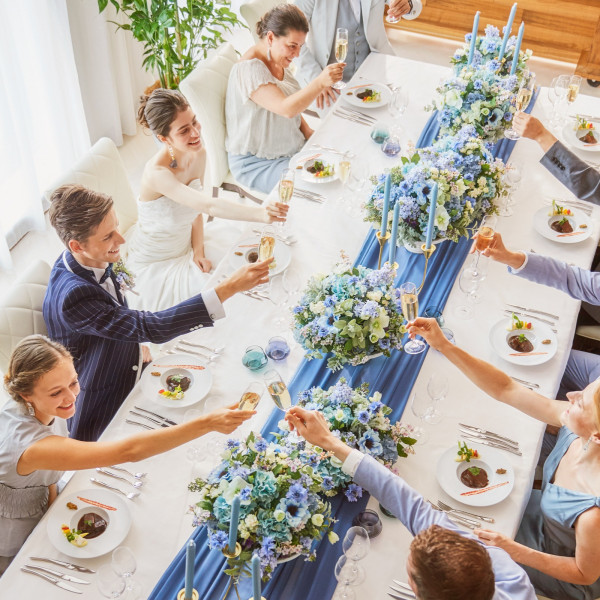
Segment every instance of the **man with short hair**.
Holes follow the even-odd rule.
[[[414,536],[406,565],[409,584],[419,600],[536,600],[536,594],[524,570],[512,560],[506,552],[497,547],[484,545],[473,535],[460,530],[443,512],[434,510],[425,500],[402,479],[373,458],[349,447],[331,433],[326,420],[321,413],[292,406],[286,414],[286,419],[295,430],[310,443],[334,454],[336,458],[343,462],[342,470],[353,477],[354,481],[374,496],[396,516]]]
[[[71,437],[85,441],[95,441],[111,420],[139,378],[143,363],[152,360],[148,353],[145,357],[142,342],[164,343],[178,336],[212,325],[215,320],[224,316],[222,303],[237,292],[244,291],[268,280],[268,260],[241,268],[220,284],[171,308],[154,313],[129,309],[123,291],[129,282],[119,281],[112,268],[120,259],[120,247],[125,241],[119,232],[117,218],[111,197],[76,185],[65,185],[54,191],[50,211],[50,221],[67,248],[54,264],[43,305],[43,313],[50,337],[62,343],[72,354],[81,389],[78,400],[81,405],[69,423]]]

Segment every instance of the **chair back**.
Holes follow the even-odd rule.
[[[256,24],[264,14],[276,6],[283,3],[287,3],[286,0],[248,0],[242,2],[240,6],[240,12],[247,24],[251,32],[256,43],[260,40],[256,32]]]
[[[124,166],[116,146],[113,141],[108,138],[101,138],[70,170],[62,175],[44,194],[49,202],[51,195],[55,189],[65,184],[79,184],[95,191],[105,193],[112,197],[119,222],[121,235],[125,233],[137,220],[137,204]]]
[[[19,277],[8,293],[0,299],[0,371],[6,373],[11,353],[20,340],[31,334],[39,334],[48,335],[42,312],[42,306],[52,267],[40,260],[35,262]]]
[[[180,84],[180,88],[196,115],[202,128],[202,137],[207,153],[207,166],[204,182],[204,189],[208,190],[212,187],[220,187],[229,174],[229,167],[225,143],[226,134],[225,101],[229,76],[232,68],[238,60],[238,56],[232,44],[226,43],[220,46],[208,59],[200,63]]]

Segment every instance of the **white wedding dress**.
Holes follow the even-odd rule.
[[[130,307],[140,310],[157,311],[171,307],[201,292],[211,274],[202,272],[194,262],[191,240],[193,222],[199,213],[193,209],[162,196],[152,201],[138,201],[138,221],[127,233],[125,265],[135,278],[135,294],[128,292],[127,297]],[[204,243],[205,255],[212,263],[214,268],[223,257],[226,251],[240,233],[230,221],[204,222]],[[188,186],[202,191],[201,180],[193,180]]]

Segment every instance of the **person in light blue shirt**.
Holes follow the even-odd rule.
[[[374,496],[394,514],[414,536],[406,564],[409,585],[419,600],[535,600],[536,596],[532,585],[523,569],[515,563],[505,551],[497,547],[483,545],[475,536],[460,529],[442,512],[434,510],[421,495],[414,490],[401,478],[371,457],[349,447],[330,432],[327,422],[321,413],[293,407],[285,414],[290,426],[311,443],[333,453],[343,463],[342,470],[353,477],[355,482]]]

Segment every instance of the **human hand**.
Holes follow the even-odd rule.
[[[335,83],[341,80],[343,75],[343,70],[346,64],[347,63],[333,63],[326,66],[318,77],[318,78],[325,89],[329,88]]]
[[[265,205],[266,217],[265,223],[281,222],[285,222],[289,208],[289,205],[281,202],[270,202]]]
[[[295,405],[286,412],[285,418],[292,430],[296,430],[305,440],[312,444],[320,447],[326,450],[330,450],[332,442],[339,441],[330,431],[328,423],[322,414],[317,411],[309,411]]]
[[[194,262],[202,272],[206,273],[210,272],[212,268],[212,264],[210,260],[203,256],[194,255]]]
[[[525,259],[525,253],[518,251],[511,251],[505,246],[501,236],[498,232],[495,232],[490,244],[485,250],[480,253],[484,256],[496,261],[516,269],[522,266]],[[478,233],[473,236],[474,242],[470,250],[471,254],[475,252]]]
[[[549,132],[538,119],[524,112],[518,112],[514,115],[513,122],[513,127],[521,137],[528,138],[537,141],[545,153],[558,139]]]
[[[238,402],[226,408],[217,409],[209,413],[204,417],[207,419],[209,428],[213,431],[226,434],[230,434],[245,421],[252,417],[257,411],[245,410],[238,410]],[[201,416],[200,419],[205,418]]]
[[[141,345],[142,358],[142,362],[144,363],[148,363],[152,361],[153,360],[149,347],[144,345]]]
[[[397,19],[411,11],[411,8],[408,0],[390,0],[388,8],[388,16]]]
[[[329,107],[335,102],[340,92],[335,88],[329,87],[319,94],[316,99],[316,104],[319,109],[323,109],[325,106]]]
[[[511,547],[515,542],[510,538],[502,534],[492,530],[486,529],[474,529],[473,534],[475,535],[487,545],[495,546],[503,549],[508,552]]]
[[[244,266],[239,269],[226,279],[214,288],[221,302],[223,302],[238,292],[242,292],[253,288],[269,281],[269,266],[273,261],[273,256],[265,261],[252,263]]]
[[[446,344],[452,345],[441,330],[435,318],[424,318],[420,317],[407,324],[407,326],[410,339],[414,339],[416,335],[423,337],[428,344],[435,349],[441,351],[441,348]]]

